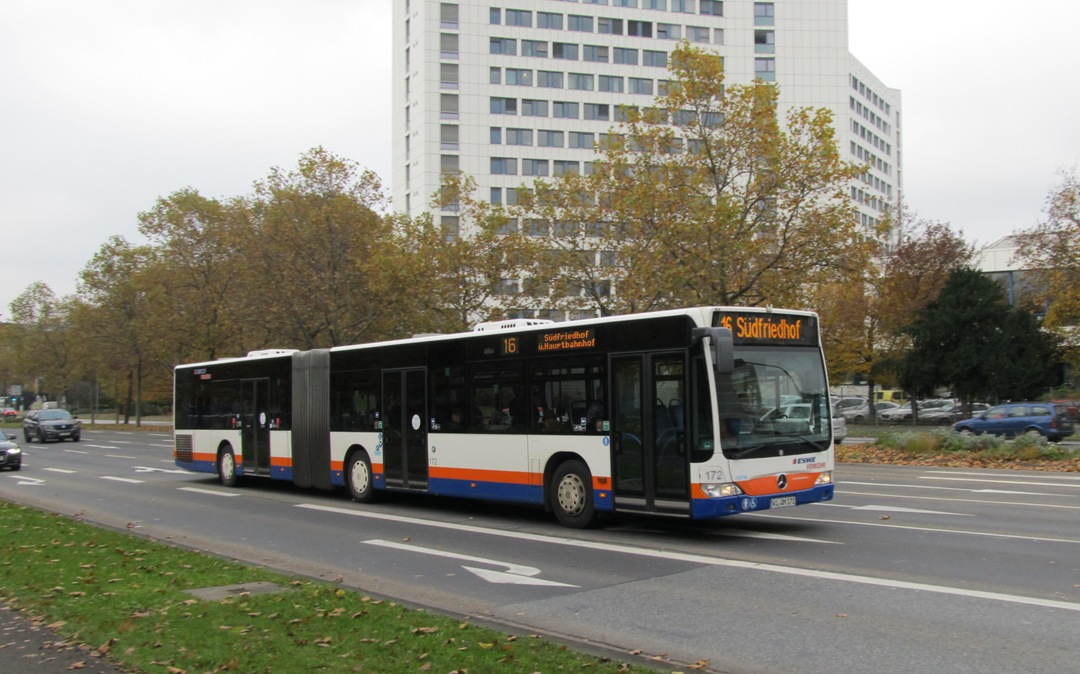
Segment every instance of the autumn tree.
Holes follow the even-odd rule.
[[[10,303],[12,321],[21,327],[17,330],[5,330],[12,339],[16,373],[21,373],[24,380],[34,382],[36,394],[49,396],[55,399],[65,396],[73,373],[72,346],[76,338],[71,328],[70,317],[73,298],[58,298],[48,285],[42,282],[33,282]]]
[[[1045,209],[1046,218],[1034,228],[1020,232],[1016,236],[1019,246],[1015,257],[1031,277],[1031,286],[1041,289],[1040,296],[1049,304],[1045,322],[1046,327],[1057,332],[1068,345],[1066,356],[1073,369],[1080,369],[1080,345],[1075,336],[1075,328],[1080,322],[1080,180],[1074,170],[1063,174],[1061,184],[1054,188],[1047,197]]]
[[[915,320],[904,330],[912,339],[912,346],[903,359],[899,379],[907,390],[920,395],[932,395],[936,387],[945,386],[968,404],[977,397],[1023,398],[1035,395],[1043,388],[1053,383],[1055,346],[1052,337],[1040,329],[1037,322],[1024,310],[1009,305],[999,284],[976,269],[965,267],[952,271],[937,297],[916,313]]]
[[[523,214],[566,225],[573,235],[554,237],[556,245],[572,255],[562,256],[561,274],[569,286],[597,272],[603,261],[614,262],[600,270],[612,289],[610,294],[583,295],[582,302],[609,314],[693,304],[804,305],[812,286],[838,278],[842,272],[866,264],[868,253],[847,189],[863,169],[841,161],[830,111],[802,108],[779,111],[777,86],[759,81],[745,86],[726,84],[720,56],[682,43],[671,53],[668,91],[649,109],[618,108],[623,121],[597,145],[600,155],[590,175],[569,175],[535,184],[535,194],[522,202]]]
[[[317,147],[302,155],[295,170],[273,168],[267,178],[255,184],[255,191],[248,204],[248,216],[237,245],[240,262],[236,270],[245,276],[247,301],[252,319],[245,342],[301,348],[324,347],[370,341],[392,335],[397,317],[391,295],[409,290],[389,284],[382,254],[393,241],[391,222],[378,213],[387,205],[377,174]]]

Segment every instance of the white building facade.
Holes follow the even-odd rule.
[[[518,185],[570,171],[587,172],[594,158],[593,143],[618,124],[618,105],[649,106],[669,78],[666,59],[681,38],[722,55],[728,84],[746,84],[758,78],[780,85],[780,111],[796,107],[824,107],[833,111],[842,158],[871,168],[850,188],[862,225],[870,227],[900,203],[902,196],[901,112],[899,90],[888,88],[848,52],[847,0],[467,0],[394,0],[393,73],[393,208],[414,217],[428,211],[442,172],[459,170],[477,179],[478,197],[495,203],[513,203]],[[434,211],[434,219],[451,227],[457,222],[453,211]]]

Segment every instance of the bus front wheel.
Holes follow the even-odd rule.
[[[347,472],[348,480],[348,486],[351,497],[357,502],[366,503],[372,502],[375,498],[375,491],[373,481],[373,476],[370,461],[365,451],[356,451],[350,459]]]
[[[235,456],[233,450],[227,446],[220,453],[218,460],[218,476],[221,483],[227,487],[233,487],[237,485],[239,481]]]
[[[592,477],[588,469],[580,460],[569,460],[559,465],[554,474],[552,483],[551,504],[557,518],[562,525],[572,528],[588,528],[595,523],[597,516],[593,501]]]

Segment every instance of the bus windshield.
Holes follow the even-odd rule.
[[[818,349],[803,347],[761,347],[746,346],[735,348],[735,370],[729,375],[720,375],[717,381],[718,417],[721,421],[721,448],[728,458],[747,458],[818,452],[828,448],[832,437],[827,386],[823,361]]]

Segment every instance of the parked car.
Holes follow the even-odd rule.
[[[886,401],[875,402],[874,409],[874,417],[871,416],[869,404],[853,408],[849,408],[842,410],[842,414],[846,421],[855,424],[860,424],[865,423],[873,418],[879,420],[882,413],[886,411],[901,406],[897,403]]]
[[[13,471],[17,471],[21,469],[22,452],[20,447],[15,441],[15,436],[4,432],[0,437],[0,465],[0,469],[8,469]]]
[[[838,397],[834,396],[831,400],[833,409],[842,411],[851,408],[862,406],[868,404],[868,400],[866,397],[858,396],[848,396]]]
[[[949,426],[966,416],[961,402],[951,402],[944,406],[920,411],[918,422],[919,424],[934,425]],[[971,415],[976,415],[988,410],[990,406],[982,403],[972,403]]]
[[[831,424],[833,433],[833,442],[838,445],[847,437],[847,423],[845,418],[841,412],[834,410]]]
[[[24,418],[23,423],[24,438],[26,442],[31,442],[34,438],[43,443],[52,440],[60,441],[69,438],[76,442],[80,440],[81,432],[81,422],[65,409],[43,409],[29,411]]]
[[[7,407],[2,410],[2,418],[6,421],[10,420],[14,420],[18,418],[18,411],[13,408]]]
[[[1060,405],[1064,405],[1067,409],[1068,412],[1074,423],[1080,420],[1080,401],[1074,400],[1054,400],[1050,402]]]
[[[1074,433],[1074,425],[1065,405],[1042,402],[1018,402],[995,406],[975,417],[957,422],[953,427],[957,432],[976,434],[987,433],[1012,437],[1028,433],[1037,433],[1052,441],[1058,441]]]
[[[883,422],[888,423],[898,423],[910,421],[912,417],[912,401],[905,404],[887,411],[879,415],[879,419]],[[947,399],[929,399],[918,402],[918,409],[920,417],[929,410],[940,408],[955,402]]]

